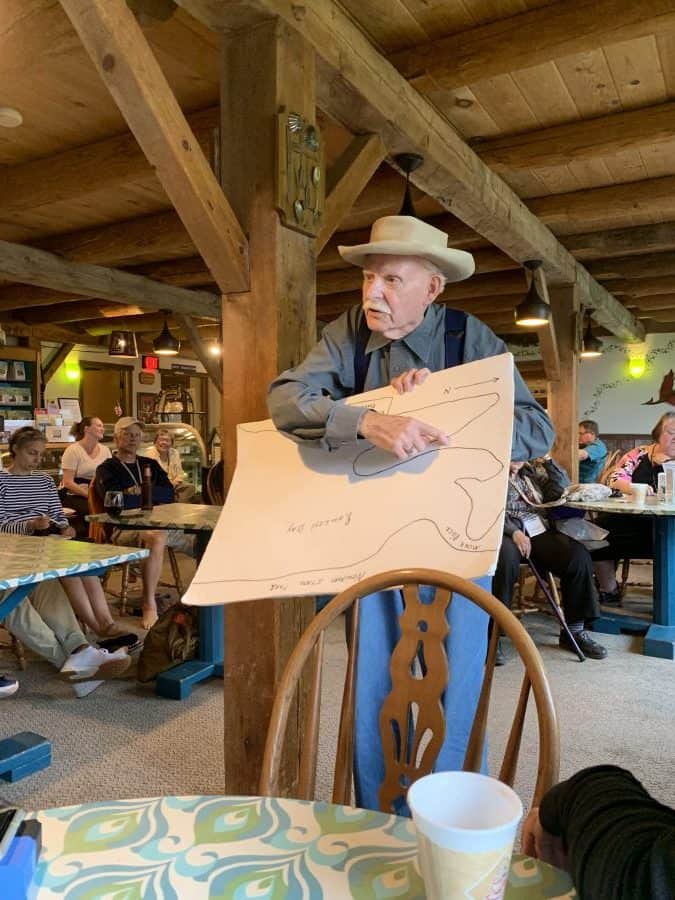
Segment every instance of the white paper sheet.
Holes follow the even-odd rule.
[[[363,577],[399,567],[419,566],[442,569],[468,578],[493,573],[501,540],[513,424],[513,357],[506,354],[432,374],[424,384],[401,396],[388,387],[351,398],[347,402],[391,414],[410,415],[445,429],[451,446],[431,448],[404,462],[362,440],[333,452],[297,443],[277,431],[270,420],[238,426],[238,464],[225,506],[202,561],[184,599],[187,604],[212,605],[262,598],[336,593]]]

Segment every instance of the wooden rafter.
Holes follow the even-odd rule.
[[[581,259],[587,260],[670,250],[675,249],[675,221],[660,222],[662,223],[576,234],[563,238],[565,245]]]
[[[44,251],[0,241],[0,278],[56,289],[63,292],[135,304],[146,309],[165,309],[220,319],[220,298],[203,291],[193,291],[156,282],[144,277],[121,271],[88,264],[70,262]]]
[[[155,167],[159,179],[222,291],[245,291],[248,286],[248,243],[238,222],[195,138],[135,18],[123,0],[60,0],[102,78],[151,164]]]
[[[56,349],[46,364],[42,368],[42,379],[43,389],[53,377],[58,369],[65,360],[69,354],[75,347],[75,343],[63,343]]]
[[[184,315],[180,317],[184,327],[189,337],[190,343],[196,356],[202,364],[209,377],[221,395],[223,391],[223,378],[220,360],[209,355],[198,329],[193,320],[190,316]]]
[[[380,134],[391,153],[414,150],[422,153],[426,163],[412,176],[416,185],[517,261],[541,258],[550,280],[559,283],[579,283],[586,303],[592,299],[598,321],[614,333],[627,340],[642,340],[644,328],[627,310],[596,283],[499,177],[488,169],[435,108],[412,87],[375,48],[334,0],[318,0],[303,7],[299,17],[285,0],[221,0],[222,26],[227,27],[227,11],[257,10],[279,17],[302,35],[319,55],[317,105],[355,133],[367,131]],[[204,13],[204,4],[181,0],[179,4],[197,16]]]
[[[331,168],[327,177],[327,191],[324,215],[321,230],[316,241],[317,254],[322,250],[360,194],[386,155],[386,148],[379,135],[368,134],[354,137],[344,152]]]
[[[672,143],[675,130],[675,102],[661,104],[546,128],[521,134],[471,142],[483,161],[495,171],[500,172],[516,169],[567,165],[572,162],[613,155],[647,146],[654,147],[664,143]]]
[[[132,183],[147,181],[156,182],[156,175],[133,135],[126,133],[64,151],[55,155],[13,166],[3,173],[2,206],[4,215],[43,207],[59,202],[76,200],[105,189],[110,190]],[[213,130],[218,124],[219,111],[216,106],[186,117],[196,139],[205,153],[209,152]]]
[[[675,29],[675,5],[669,0],[558,0],[558,2],[455,34],[393,55],[392,61],[407,78],[424,74],[431,76],[436,84],[444,88],[454,88],[544,63],[554,59],[593,50],[603,46]]]
[[[147,307],[143,308],[136,305],[129,305],[92,299],[70,303],[58,304],[53,307],[41,307],[34,309],[21,309],[14,311],[13,318],[29,324],[62,324],[86,321],[98,317],[115,319],[123,317],[143,315],[147,311]]]

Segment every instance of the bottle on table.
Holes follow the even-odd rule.
[[[141,488],[141,509],[150,511],[153,509],[152,488],[152,470],[150,465],[146,464],[143,468],[143,472]]]

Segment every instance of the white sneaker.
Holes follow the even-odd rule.
[[[91,693],[101,685],[104,682],[100,680],[88,680],[84,681],[73,681],[72,683],[73,689],[77,697],[81,698]]]
[[[90,645],[69,656],[59,673],[60,677],[70,680],[109,679],[122,674],[129,668],[131,662],[124,648],[111,653],[104,649],[94,647]]]
[[[19,682],[15,679],[10,678],[0,674],[0,698],[11,696],[18,690]]]

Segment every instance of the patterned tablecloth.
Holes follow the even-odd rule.
[[[63,576],[83,574],[120,563],[133,561],[148,556],[148,550],[122,548],[109,545],[66,540],[57,536],[35,537],[3,533],[0,537],[0,592],[27,584],[32,584]]]
[[[334,900],[424,899],[425,893],[418,866],[415,833],[410,820],[380,813],[316,802],[262,798],[186,796],[93,803],[36,812],[43,826],[43,848],[35,878],[38,900],[57,898],[96,900],[114,897],[144,900],[198,900],[202,898],[289,900],[330,898]],[[517,855],[513,858],[506,899],[576,898],[568,875],[527,857]]]
[[[116,518],[109,516],[105,513],[91,515],[86,519],[127,528],[153,528],[182,530],[187,532],[204,531],[210,532],[214,529],[220,514],[222,507],[213,505],[182,503],[170,503],[155,506],[151,511],[134,511],[133,515]]]

